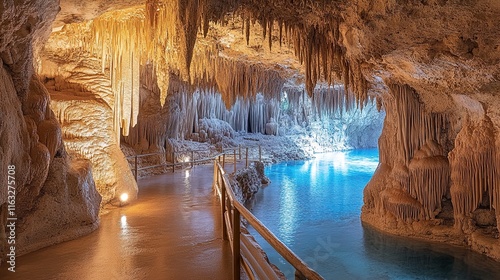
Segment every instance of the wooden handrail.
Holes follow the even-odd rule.
[[[206,152],[206,150],[191,150],[173,151],[172,153],[173,163],[166,163],[148,166],[146,166],[139,168],[138,165],[138,159],[149,156],[158,155],[162,155],[166,156],[168,152],[159,152],[144,154],[130,156],[126,156],[126,159],[134,159],[134,164],[133,172],[136,182],[138,179],[138,172],[142,170],[159,167],[171,167],[174,173],[176,166],[184,164],[190,164],[192,168],[197,163],[206,162],[211,161],[220,156],[223,156],[223,166],[226,161],[226,155],[231,155],[234,159],[234,166],[236,172],[237,156],[238,154],[240,159],[242,158],[241,150],[241,146],[237,147],[223,149],[223,151],[211,156],[204,158],[198,159],[194,159],[195,152]],[[190,160],[185,162],[175,162],[175,155],[182,154],[188,154],[192,154]],[[250,160],[248,154],[248,148],[247,146],[246,161],[246,165],[248,168],[248,161]],[[259,144],[259,161],[261,161],[261,147]],[[228,151],[232,151],[234,153],[228,153]]]
[[[173,152],[173,157],[175,160],[175,154],[191,152],[191,160],[187,162],[173,163],[150,166],[138,168],[138,158],[159,154],[166,155],[166,152],[161,152],[131,156],[126,159],[134,158],[135,168],[135,178],[137,181],[138,171],[154,167],[165,166],[172,166],[172,171],[176,170],[174,165],[190,163],[193,168],[195,162],[201,162],[210,160],[214,160],[214,183],[213,185],[221,199],[221,215],[223,227],[223,239],[230,241],[231,247],[233,254],[233,277],[235,280],[240,278],[240,260],[246,260],[241,254],[240,245],[245,239],[241,239],[240,222],[241,217],[245,218],[249,223],[276,251],[296,269],[295,274],[296,279],[311,279],[316,280],[323,279],[319,274],[309,267],[268,229],[244,206],[238,201],[229,183],[228,175],[225,173],[224,168],[226,154],[233,156],[234,160],[234,168],[236,172],[237,154],[242,159],[241,145],[237,147],[228,149],[210,157],[203,159],[194,160],[194,152],[198,152],[203,150],[183,151]],[[249,159],[248,147],[246,147],[245,160],[247,168]],[[271,268],[262,269],[258,267],[253,269],[260,272],[267,271],[268,274]],[[259,250],[250,250],[243,244],[242,250],[246,252],[255,252]],[[262,160],[262,152],[260,144],[259,147],[259,160]],[[253,254],[251,260],[258,259]],[[251,264],[245,263],[245,268]],[[222,165],[219,161],[222,156]],[[232,151],[232,153],[227,152]]]
[[[220,196],[222,212],[227,211],[232,211],[233,221],[232,228],[227,225],[226,219],[223,218],[223,235],[227,237],[226,230],[233,234],[232,242],[239,242],[240,230],[239,220],[240,216],[246,219],[251,226],[286,260],[297,270],[295,274],[297,279],[311,279],[316,280],[323,279],[317,272],[312,269],[282,242],[266,227],[244,206],[237,200],[235,194],[230,186],[228,177],[220,163],[216,159],[214,162],[214,186],[220,188],[218,192]],[[235,248],[239,248],[239,244],[232,244],[233,252],[233,275],[234,279],[239,279],[239,275],[240,257]],[[229,206],[226,202],[226,194],[229,201]]]
[[[126,156],[127,159],[132,159],[136,157],[140,158],[143,157],[157,155],[166,155],[166,152],[153,152],[155,153],[140,154],[138,155]],[[175,151],[175,153],[180,154],[184,153],[199,152],[205,152],[208,150],[183,150],[179,151]]]

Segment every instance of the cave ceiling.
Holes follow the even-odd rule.
[[[447,0],[409,1],[384,0],[336,1],[255,1],[251,0],[199,1],[186,0],[166,1],[85,1],[61,0],[61,9],[53,26],[53,31],[58,31],[65,25],[90,21],[105,12],[123,10],[123,12],[139,13],[147,34],[155,47],[146,46],[142,61],[167,61],[168,69],[176,69],[178,74],[188,81],[210,85],[214,83],[205,77],[215,68],[204,62],[199,64],[200,57],[224,57],[231,60],[276,70],[280,78],[290,79],[297,83],[303,83],[309,93],[317,83],[343,83],[361,104],[368,96],[387,92],[387,84],[406,84],[418,91],[430,110],[442,112],[449,110],[453,103],[452,94],[476,95],[485,100],[498,93],[500,73],[500,21],[497,15],[500,11],[500,5],[496,0],[482,1]],[[158,53],[161,48],[174,49],[170,54]],[[230,90],[243,87],[231,85]],[[167,69],[156,69],[160,71],[171,71]]]

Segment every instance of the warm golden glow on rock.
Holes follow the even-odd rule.
[[[251,130],[276,134],[278,130],[275,117],[279,111],[279,99],[285,91],[292,106],[304,98],[304,88],[312,97],[311,108],[318,111],[319,118],[377,101],[378,109],[386,111],[384,131],[379,141],[381,165],[365,191],[362,220],[387,231],[465,245],[500,260],[498,233],[500,226],[500,100],[500,25],[498,1],[405,1],[383,0],[336,1],[238,0],[97,0],[89,1],[61,0],[61,11],[57,17],[59,1],[22,0],[4,2],[0,11],[0,141],[0,171],[12,164],[19,166],[20,203],[21,215],[29,221],[36,221],[46,208],[34,209],[43,198],[48,208],[54,200],[69,205],[63,214],[67,217],[71,206],[82,205],[83,219],[67,222],[71,227],[84,220],[94,229],[101,196],[105,203],[126,191],[133,200],[138,189],[120,146],[124,142],[132,143],[140,151],[169,149],[167,139],[180,133],[207,137],[208,133],[199,129],[198,117],[210,112],[245,131],[255,121]],[[5,213],[6,191],[0,189],[0,217]],[[480,225],[476,216],[482,213],[491,218]],[[59,225],[58,215],[50,214],[50,224]],[[187,106],[204,106],[199,114]],[[25,229],[29,239],[31,223],[27,222]],[[82,196],[60,198],[67,193]],[[261,101],[265,98],[269,99],[268,108]]]

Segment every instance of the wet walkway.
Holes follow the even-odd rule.
[[[222,242],[221,223],[217,198],[213,194],[212,187],[213,165],[198,166],[191,170],[184,170],[139,180],[139,199],[129,206],[112,210],[101,217],[101,225],[98,230],[84,237],[40,250],[18,258],[15,273],[8,273],[2,265],[0,279],[87,279],[91,280],[110,279],[213,279],[222,280],[231,278],[231,256],[229,242]]]

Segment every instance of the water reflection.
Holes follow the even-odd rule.
[[[120,220],[121,224],[121,227],[122,229],[127,227],[128,226],[127,223],[127,217],[124,215],[122,215]]]
[[[295,197],[296,193],[296,186],[292,180],[288,177],[284,177],[282,182],[283,198],[280,202],[280,209],[279,230],[282,234],[283,241],[292,245],[296,227],[298,225],[297,220],[297,208],[298,204]]]
[[[467,250],[463,248],[446,245],[447,244],[425,242],[406,238],[388,235],[380,232],[366,225],[363,229],[363,239],[366,255],[372,260],[383,265],[390,264],[397,267],[410,277],[432,279],[498,279],[500,265],[487,257]]]
[[[343,152],[333,152],[331,156],[331,162],[335,171],[344,175],[347,174],[348,170],[348,165],[346,161],[345,153]],[[325,153],[324,155],[321,155],[320,159],[324,159],[324,157],[327,157]],[[318,161],[318,165],[319,163],[321,161]]]

